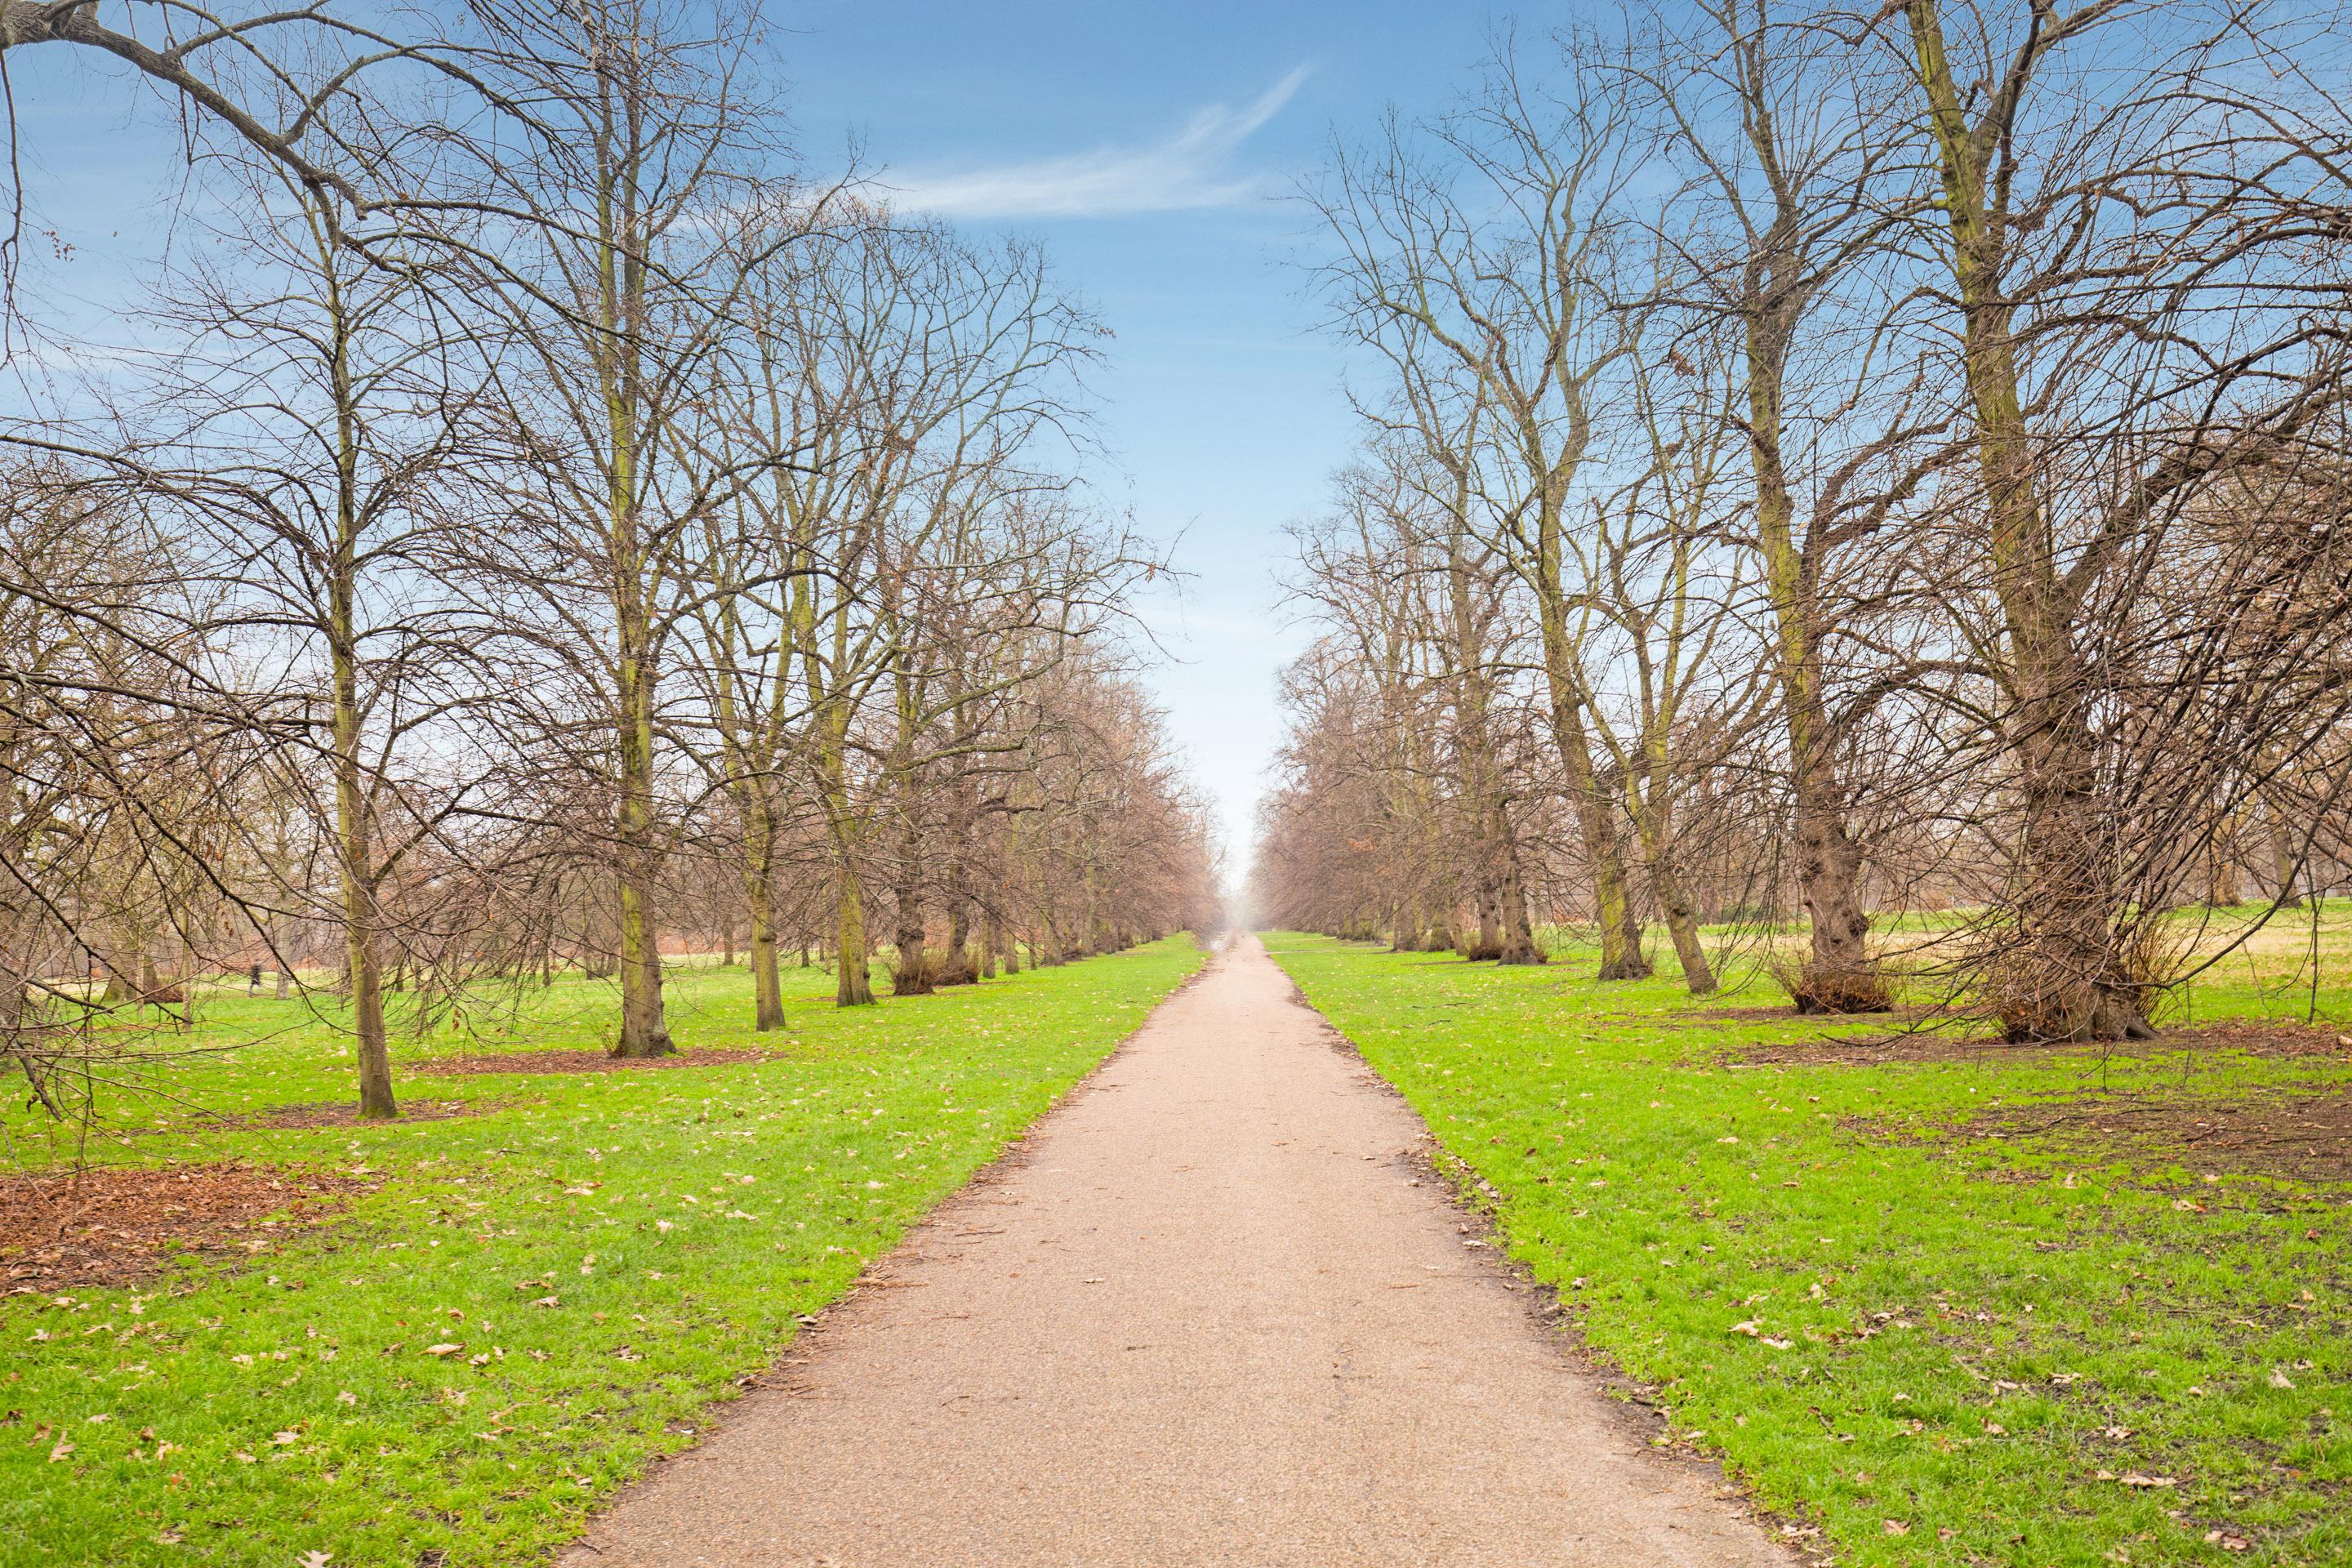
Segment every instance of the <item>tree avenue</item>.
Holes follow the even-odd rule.
[[[2352,1337],[2352,0],[1599,0],[1577,5],[837,5],[772,0],[0,0],[0,1565],[1134,1562],[1348,1564],[2352,1563],[2345,1351]],[[1298,47],[1314,47],[1253,102],[1202,102],[1200,71]],[[787,1367],[824,1399],[744,1398]]]
[[[664,975],[686,953],[749,958],[755,1027],[785,1027],[783,963],[832,966],[842,1005],[872,1004],[877,954],[904,995],[1215,926],[1215,847],[1158,715],[1136,688],[1135,595],[1166,563],[1097,497],[1086,369],[1105,333],[1037,248],[898,213],[854,176],[812,181],[786,140],[767,20],[756,7],[595,0],[561,12],[494,4],[404,13],[397,37],[353,8],[176,17],[211,28],[171,49],[131,48],[92,5],[9,6],[5,46],[97,48],[178,89],[198,178],[223,196],[143,280],[160,332],[10,418],[0,530],[0,760],[10,784],[0,834],[0,1053],[56,1115],[89,1109],[93,1059],[169,1058],[224,973],[262,974],[353,1041],[362,1115],[395,1116],[397,1032],[459,1031],[581,970],[616,987],[615,1057],[678,1051]],[[16,325],[42,331],[37,300],[11,295]]]
[[[1364,458],[1339,480],[1329,518],[1301,528],[1293,591],[1322,635],[1287,679],[1292,723],[1281,784],[1264,806],[1255,905],[1266,921],[1517,963],[1542,956],[1519,932],[1566,924],[1591,934],[1602,980],[1647,974],[1654,923],[1694,994],[1712,990],[1727,950],[1758,949],[1801,1010],[1837,1013],[1931,1001],[1990,1016],[2019,1041],[2145,1037],[2159,1000],[2195,966],[2172,911],[2257,889],[2283,909],[2347,873],[2352,629],[2347,623],[2347,166],[2339,35],[2312,8],[1897,3],[1874,10],[1721,4],[1647,6],[1538,43],[1507,35],[1452,107],[1341,146],[1312,201],[1332,241],[1318,279],[1331,331],[1356,347]],[[1873,914],[1930,916],[1934,941],[1876,939]]]

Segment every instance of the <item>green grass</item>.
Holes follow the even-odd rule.
[[[671,986],[671,1027],[690,1047],[782,1046],[772,1062],[614,1074],[431,1077],[431,1055],[465,1050],[598,1047],[614,1015],[608,989],[576,979],[466,1048],[445,1034],[398,1052],[408,1100],[470,1100],[487,1111],[442,1121],[308,1131],[194,1131],[184,1109],[116,1098],[114,1130],[92,1152],[110,1163],[239,1158],[379,1180],[338,1219],[227,1265],[190,1257],[142,1286],[0,1302],[0,1564],[293,1564],[321,1552],[339,1568],[520,1563],[573,1536],[587,1510],[660,1456],[686,1447],[741,1377],[769,1364],[797,1327],[1097,1063],[1202,959],[1187,938],[1121,954],[848,1012],[819,1003],[823,974],[790,971],[789,1034],[754,1037],[743,970],[697,970]],[[194,1044],[257,1043],[173,1066],[163,1086],[203,1107],[231,1113],[351,1099],[348,1046],[296,1002],[210,1000]],[[0,1125],[17,1158],[37,1165],[68,1152],[71,1140],[16,1109]]]
[[[1711,1454],[1842,1563],[1906,1565],[2352,1562],[2352,1187],[2231,1173],[2054,1136],[1998,1142],[1956,1132],[1980,1110],[2086,1095],[2140,1096],[2175,1104],[2346,1092],[2352,1063],[2213,1051],[1970,1053],[1939,1061],[1735,1066],[1745,1043],[1818,1039],[1811,1024],[1707,1020],[1671,979],[1602,986],[1581,952],[1540,969],[1507,970],[1284,934],[1267,944],[1310,1000],[1415,1107],[1458,1164],[1487,1182],[1509,1250],[1572,1307],[1572,1322],[1666,1412],[1664,1442]],[[2260,957],[2217,972],[2188,1002],[2200,1021],[2234,1013],[2302,1016],[2311,995]],[[2318,993],[2322,1017],[2347,1016],[2342,984]],[[1745,1007],[1782,1000],[1761,982],[1728,1002]],[[2336,908],[2325,947],[2340,953],[2347,910]]]

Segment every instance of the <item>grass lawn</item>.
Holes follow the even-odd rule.
[[[1510,1252],[1560,1293],[1585,1341],[1642,1385],[1668,1417],[1661,1441],[1718,1456],[1815,1552],[1856,1564],[2345,1563],[2352,1559],[2352,1201],[2341,1128],[2352,1053],[2274,1054],[2179,1038],[2126,1054],[1965,1047],[1943,1039],[1868,1058],[1827,1048],[1818,1023],[1732,1016],[1786,1000],[1759,981],[1741,994],[1694,1004],[1672,979],[1606,985],[1591,981],[1592,954],[1570,951],[1545,968],[1506,970],[1305,936],[1269,935],[1266,945],[1311,1001],[1417,1109],[1453,1158],[1487,1184]],[[2344,952],[2352,909],[2335,906],[2323,937],[2333,989],[2305,990],[2284,955],[2224,963],[2191,1000],[2199,1023],[2232,1015],[2352,1018]],[[2335,1114],[2334,1173],[2285,1170],[2306,1141],[2259,1131]],[[2225,1114],[2234,1149],[2199,1147]],[[1885,1018],[1836,1031],[1885,1038]]]
[[[481,1042],[394,1040],[404,1100],[472,1112],[385,1125],[293,1128],[201,1124],[186,1106],[116,1099],[116,1121],[89,1152],[106,1164],[243,1161],[352,1183],[331,1223],[281,1228],[249,1254],[184,1256],[143,1283],[0,1300],[0,1564],[217,1563],[418,1568],[532,1562],[574,1534],[585,1512],[660,1455],[675,1452],[824,1304],[1107,1054],[1202,957],[1181,936],[1131,952],[864,1009],[835,1011],[824,974],[788,971],[790,1032],[753,1036],[747,972],[703,968],[671,986],[670,1026],[689,1047],[776,1048],[760,1062],[607,1073],[434,1074],[436,1056],[601,1047],[615,1012],[609,988],[563,980],[523,1018],[476,1019]],[[241,1047],[183,1060],[163,1084],[191,1105],[243,1117],[353,1098],[349,1045],[293,1000],[211,1000],[192,1044]],[[0,1135],[19,1164],[37,1168],[69,1154],[72,1142],[18,1105],[0,1113]]]

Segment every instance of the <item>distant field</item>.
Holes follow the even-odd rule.
[[[2352,1013],[2351,905],[2324,911],[2319,987],[2311,987],[2309,915],[2294,942],[2265,936],[2210,973],[2181,1001],[2199,1026],[2129,1050],[2022,1048],[1899,1030],[1885,1016],[1824,1027],[1765,1009],[1786,1000],[1760,973],[1730,995],[1694,1002],[1670,979],[1601,986],[1577,949],[1547,967],[1507,970],[1292,934],[1267,938],[1284,969],[1426,1119],[1473,1197],[1491,1204],[1511,1253],[1569,1303],[1573,1328],[1664,1413],[1659,1442],[1716,1457],[1810,1549],[1855,1564],[2346,1563],[2352,1550],[2352,1053],[2336,1043]]]
[[[466,1039],[445,1028],[393,1044],[408,1121],[354,1126],[349,1043],[297,1001],[205,996],[187,1055],[144,1079],[142,1095],[103,1090],[104,1131],[88,1143],[11,1101],[0,1126],[18,1171],[57,1170],[80,1149],[104,1168],[75,1189],[19,1173],[0,1199],[25,1228],[36,1203],[68,1243],[0,1256],[0,1563],[31,1564],[299,1564],[313,1552],[337,1567],[515,1564],[569,1539],[585,1511],[693,1431],[918,1217],[999,1152],[1202,962],[1181,936],[1129,952],[862,1009],[834,1010],[826,974],[787,969],[789,1030],[754,1035],[746,971],[699,967],[669,986],[671,1028],[690,1050],[742,1053],[705,1065],[604,1071],[452,1070],[597,1061],[615,1005],[609,987],[572,976],[506,1017],[483,1004]],[[181,1236],[143,1275],[136,1237],[79,1235],[91,1224]],[[114,1274],[114,1283],[60,1283],[59,1268]]]

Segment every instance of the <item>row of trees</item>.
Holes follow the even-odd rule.
[[[782,1026],[779,949],[824,952],[845,1006],[873,1002],[873,957],[887,942],[902,994],[1209,923],[1213,871],[1204,816],[1172,768],[1160,722],[1124,674],[1131,598],[1161,563],[1088,495],[1086,374],[1105,332],[1034,248],[896,214],[856,183],[810,184],[784,144],[757,8],[590,0],[562,8],[476,4],[404,15],[417,35],[393,38],[331,5],[223,19],[165,6],[158,19],[201,28],[173,49],[131,54],[89,6],[11,7],[7,47],[48,41],[103,48],[185,94],[208,203],[155,272],[140,340],[76,383],[44,382],[10,422],[0,534],[0,1042],[44,1096],[65,1063],[121,1045],[102,1009],[148,1002],[183,1010],[196,970],[265,956],[284,978],[323,944],[358,1048],[362,1113],[394,1115],[385,992],[415,993],[418,1016],[481,1004],[483,986],[582,964],[618,982],[620,1056],[665,1054],[664,947],[743,944],[761,1029]],[[16,323],[37,338],[46,322],[19,295]]]
[[[1800,1007],[1861,1011],[1890,998],[1873,909],[1960,904],[1981,911],[1930,967],[2022,1038],[2138,1036],[2182,962],[2166,910],[2236,887],[2240,865],[2281,902],[2345,876],[2352,847],[2343,794],[2352,769],[2352,463],[2347,462],[2352,211],[2343,16],[2326,4],[2139,6],[2118,0],[1900,0],[1875,9],[1694,0],[1528,49],[1505,37],[1479,83],[1448,111],[1343,151],[1317,200],[1337,255],[1322,275],[1333,330],[1362,350],[1364,445],[1327,519],[1301,531],[1297,588],[1324,635],[1293,673],[1288,775],[1266,810],[1255,893],[1266,918],[1534,963],[1533,910],[1596,927],[1604,979],[1645,974],[1644,921],[1662,921],[1694,991],[1716,984],[1700,926],[1731,915],[1803,915],[1811,947],[1787,977]]]

